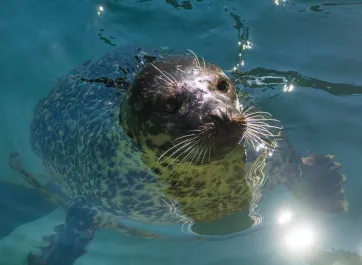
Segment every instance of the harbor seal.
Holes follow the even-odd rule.
[[[128,219],[157,224],[206,224],[240,212],[250,213],[262,190],[268,190],[283,182],[296,197],[321,209],[331,211],[344,211],[348,209],[343,190],[345,178],[338,170],[339,166],[327,155],[313,155],[301,159],[284,139],[279,127],[269,114],[243,104],[243,92],[237,89],[221,68],[196,56],[193,52],[175,53],[137,49],[132,53],[117,49],[94,62],[89,61],[59,79],[54,89],[36,105],[31,126],[31,143],[35,152],[42,160],[46,170],[53,181],[42,181],[22,167],[19,154],[12,154],[10,162],[12,167],[20,173],[46,196],[66,209],[65,223],[55,228],[55,234],[44,238],[50,245],[41,249],[41,255],[28,254],[28,264],[69,265],[86,252],[86,248],[97,230],[104,227],[113,227],[126,234],[147,237],[158,236],[146,231],[142,231],[125,225],[121,222]]]

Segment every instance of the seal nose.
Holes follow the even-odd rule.
[[[221,124],[225,124],[231,121],[230,120],[225,114],[221,113],[222,114],[213,114],[209,115],[209,120],[216,124],[216,125]]]
[[[227,124],[230,120],[226,113],[224,113],[216,109],[207,115],[203,120],[206,122],[211,122],[215,124],[216,126],[221,125]]]
[[[236,110],[238,109],[234,109],[228,108],[230,109],[224,109],[218,108],[213,111],[206,117],[205,117],[204,121],[211,122],[218,124],[229,125],[227,124],[235,123],[235,124],[239,123],[243,124],[245,119],[241,112]]]
[[[232,123],[243,123],[244,119],[243,115],[238,111],[235,109],[231,109],[231,108],[223,110],[219,108],[211,114],[210,117],[212,120],[218,123],[221,123],[226,125]]]

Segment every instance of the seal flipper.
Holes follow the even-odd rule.
[[[345,197],[343,185],[346,181],[346,177],[339,172],[340,165],[332,160],[333,157],[329,155],[313,154],[307,157],[303,158],[298,155],[295,150],[287,141],[284,140],[279,142],[268,164],[268,178],[266,184],[263,188],[264,191],[271,190],[279,184],[284,184],[293,194],[297,199],[318,209],[330,212],[341,212],[348,211],[348,203]]]
[[[332,160],[334,156],[313,154],[302,159],[302,163],[300,166],[302,174],[300,183],[287,182],[286,185],[290,187],[295,194],[308,198],[312,204],[319,209],[331,212],[343,212],[348,211],[348,203],[346,199],[343,186],[346,181],[346,177],[339,172],[340,164]]]
[[[65,224],[56,226],[54,230],[55,234],[43,237],[43,240],[49,243],[49,246],[40,248],[40,255],[29,253],[27,257],[27,261],[28,265],[70,265],[74,264],[76,260],[85,254],[87,246],[91,242],[98,227],[93,221],[94,211],[86,206],[81,206],[74,202],[67,210],[67,214]]]
[[[298,165],[298,174],[288,172],[287,177],[282,181],[291,192],[300,200],[304,203],[309,204],[318,209],[329,212],[343,212],[348,211],[348,203],[345,197],[343,185],[346,181],[346,177],[339,172],[340,165],[332,160],[333,156],[327,155],[313,154],[304,158],[300,158],[300,162]]]
[[[55,234],[48,236],[43,236],[43,240],[50,244],[46,247],[40,247],[40,255],[29,253],[27,257],[28,265],[71,265],[75,263],[77,259],[86,254],[89,243],[93,240],[96,230],[105,227],[115,228],[124,235],[153,239],[154,238],[162,238],[162,236],[149,232],[126,226],[117,222],[112,218],[108,219],[103,212],[100,212],[78,202],[74,202],[69,208],[68,206],[65,224],[57,225],[54,229]]]

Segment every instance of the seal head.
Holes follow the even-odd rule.
[[[214,147],[209,151],[211,160],[218,156],[226,154],[236,147],[241,140],[246,128],[245,118],[241,111],[237,94],[231,81],[218,66],[207,62],[200,62],[196,57],[185,55],[171,55],[148,64],[138,73],[122,106],[120,117],[123,126],[134,139],[142,145],[143,140],[150,148],[157,148],[164,152],[173,146],[172,140],[180,138],[185,138],[184,144],[189,144],[193,136],[200,146],[205,145]]]

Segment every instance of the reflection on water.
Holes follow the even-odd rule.
[[[323,3],[315,5],[310,6],[309,9],[302,9],[298,10],[301,12],[310,11],[308,10],[315,12],[324,12],[324,14],[330,14],[333,10],[334,7],[345,7],[358,5],[362,5],[362,2],[356,2],[350,1],[352,2],[342,3],[335,3],[331,2],[327,3]]]
[[[104,8],[101,4],[98,8],[97,14],[100,16],[102,15],[104,11]]]
[[[306,76],[294,71],[281,71],[270,69],[260,68],[256,68],[245,72],[233,72],[231,73],[235,79],[235,82],[241,84],[246,87],[255,88],[260,88],[271,89],[275,87],[281,86],[285,92],[289,92],[293,90],[295,86],[306,87],[323,90],[334,95],[342,96],[353,95],[362,95],[362,85],[357,85],[338,83],[333,83]]]
[[[109,37],[105,37],[104,35],[104,31],[105,33],[104,29],[100,29],[99,31],[100,31],[98,34],[100,40],[105,41],[103,42],[111,46],[115,46],[117,45],[112,42],[113,41],[115,40],[115,38],[111,36]]]

